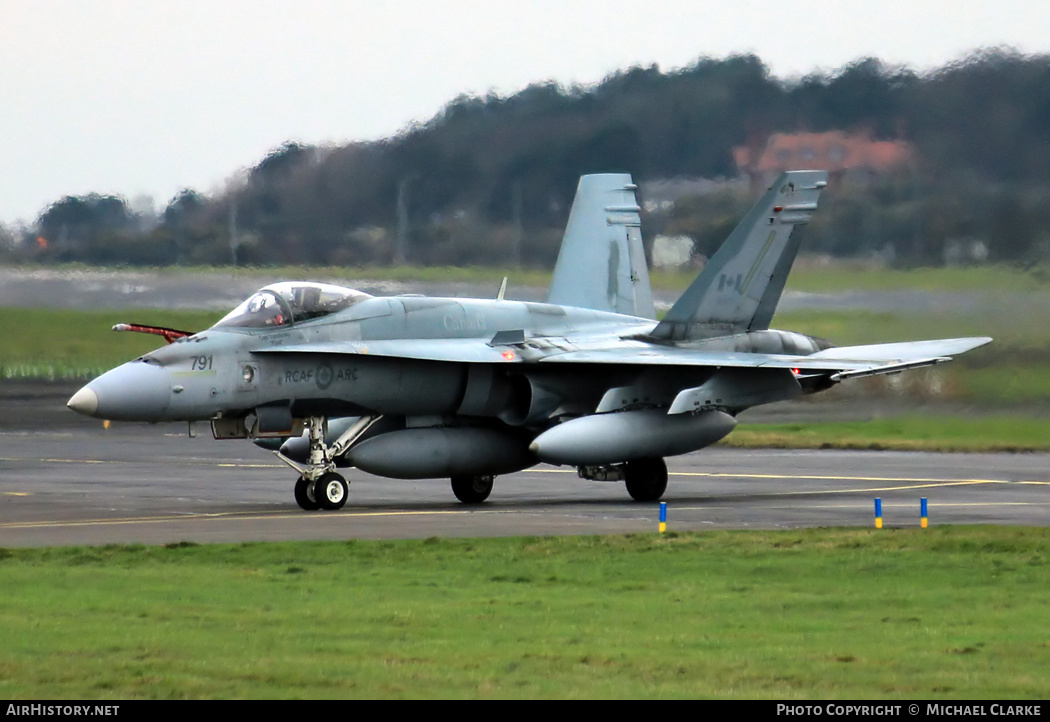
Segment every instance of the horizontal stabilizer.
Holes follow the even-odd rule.
[[[946,339],[835,347],[816,352],[807,358],[812,359],[882,361],[887,362],[902,362],[908,359],[953,356],[990,343],[992,339],[988,337]]]
[[[979,337],[853,346],[829,348],[812,355],[807,359],[819,362],[854,361],[862,359],[867,363],[877,364],[869,367],[841,371],[831,376],[831,380],[838,381],[869,376],[897,373],[901,371],[935,365],[949,361],[956,355],[989,343],[993,339],[986,337]]]

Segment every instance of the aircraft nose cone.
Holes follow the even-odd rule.
[[[92,416],[98,408],[98,395],[90,388],[86,386],[79,390],[71,397],[67,403],[67,407],[74,411],[84,415]]]
[[[153,421],[160,420],[169,403],[171,395],[170,379],[166,370],[158,365],[141,361],[132,361],[111,370],[91,382],[76,393],[66,405],[73,410],[86,415],[105,419],[135,421]]]

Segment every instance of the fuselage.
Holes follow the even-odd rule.
[[[462,396],[466,370],[463,365],[430,360],[400,359],[369,355],[368,342],[401,339],[431,340],[490,339],[500,330],[522,329],[562,348],[570,348],[568,337],[598,339],[651,329],[653,322],[615,314],[536,303],[408,296],[368,299],[338,313],[292,325],[255,328],[217,326],[179,340],[111,370],[87,385],[77,410],[99,418],[134,421],[200,420],[283,402],[302,403],[323,399],[342,414],[374,409],[383,413],[426,415],[454,412]],[[341,344],[351,353],[259,353],[265,349],[329,345]]]
[[[542,425],[549,406],[568,405],[568,411],[590,413],[607,388],[631,383],[638,375],[653,372],[642,367],[602,368],[599,373],[585,367],[546,369],[538,362],[547,355],[627,343],[644,345],[655,321],[613,313],[539,303],[496,300],[403,296],[367,299],[341,311],[295,324],[254,327],[216,326],[156,350],[112,370],[91,382],[69,404],[78,411],[101,418],[132,421],[179,421],[241,415],[255,409],[286,410],[286,416],[345,416],[363,414],[414,416],[462,415],[500,418],[511,425]],[[822,346],[810,337],[778,331],[765,331],[690,342],[689,347],[721,351],[780,353],[812,353]],[[490,355],[497,363],[465,363],[433,357],[433,352],[412,359],[412,344],[474,342],[475,346],[499,351],[497,334],[519,330],[522,341]],[[687,376],[698,384],[711,374],[711,369],[670,369],[658,373]],[[383,355],[382,342],[401,341],[397,356]]]

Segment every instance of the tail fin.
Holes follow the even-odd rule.
[[[818,196],[827,183],[826,171],[790,171],[781,175],[744,218],[653,332],[653,338],[672,340],[693,340],[737,333],[768,329],[801,241],[801,235],[793,233],[796,226],[808,222],[817,206]]]
[[[655,315],[647,267],[641,240],[639,211],[634,192],[636,188],[629,174],[596,174],[581,177],[560,250],[548,298],[549,303],[625,314],[654,319]]]

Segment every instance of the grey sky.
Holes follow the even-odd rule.
[[[47,204],[62,197],[92,192],[152,196],[160,209],[184,186],[209,192],[283,142],[336,143],[390,136],[415,120],[427,120],[459,93],[512,93],[535,81],[593,83],[619,68],[656,63],[665,71],[684,67],[703,55],[717,57],[753,51],[782,79],[839,66],[868,55],[921,70],[937,67],[979,47],[1008,45],[1027,53],[1050,53],[1050,2],[1022,0],[1006,2],[901,0],[814,2],[654,0],[644,3],[619,0],[342,0],[253,1],[153,0],[0,0],[0,222],[32,221]]]

